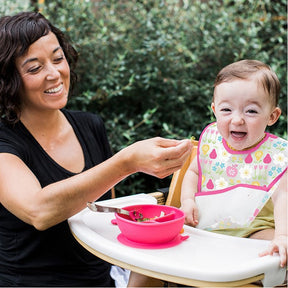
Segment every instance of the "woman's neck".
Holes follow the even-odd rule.
[[[63,120],[64,122],[65,117],[61,111],[59,110],[56,110],[52,111],[47,111],[46,113],[42,111],[43,112],[40,111],[36,113],[22,113],[20,119],[21,121],[24,125],[31,133],[35,138],[42,137],[50,137],[48,136],[54,137],[59,131],[63,125]]]

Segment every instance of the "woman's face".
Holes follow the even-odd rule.
[[[21,112],[30,111],[28,112],[39,111],[61,109],[67,104],[70,81],[70,69],[68,63],[56,37],[51,31],[49,34],[40,38],[30,46],[26,54],[16,59],[16,66],[22,79],[23,85],[21,92]]]

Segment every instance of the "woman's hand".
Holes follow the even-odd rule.
[[[191,141],[187,139],[183,140],[164,139],[164,138],[158,137],[140,141],[139,141],[127,147],[120,152],[121,154],[126,153],[127,164],[126,168],[130,170],[128,173],[131,174],[137,172],[142,172],[159,178],[163,178],[171,174],[175,171],[181,168],[190,153],[191,153],[192,145]]]

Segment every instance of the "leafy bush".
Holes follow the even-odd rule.
[[[157,136],[182,139],[193,136],[198,138],[203,128],[214,119],[210,109],[213,90],[213,81],[218,71],[227,64],[244,58],[257,59],[269,64],[277,74],[283,86],[280,99],[280,105],[283,114],[277,124],[272,127],[271,132],[287,138],[287,85],[286,0],[262,0],[184,1],[181,6],[178,0],[132,0],[128,1],[110,0],[97,1],[93,4],[88,1],[75,0],[47,1],[43,12],[54,23],[70,36],[80,54],[80,59],[78,68],[79,82],[78,89],[69,104],[69,108],[86,110],[100,113],[105,122],[112,148],[114,153],[133,142],[145,138]],[[124,195],[152,191],[160,187],[168,187],[170,178],[160,180],[141,174],[137,174],[128,178],[116,187],[118,195]]]

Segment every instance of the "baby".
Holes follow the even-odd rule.
[[[278,100],[280,92],[280,83],[275,73],[264,63],[254,60],[243,60],[231,64],[225,67],[218,73],[214,85],[214,93],[211,106],[217,121],[207,126],[200,136],[197,156],[190,165],[183,179],[181,195],[181,208],[185,214],[187,224],[211,231],[235,236],[271,240],[271,245],[261,254],[262,256],[279,252],[280,256],[280,264],[282,268],[287,262],[287,176],[288,150],[287,141],[270,133],[265,132],[267,126],[273,125],[278,119],[281,114],[281,110],[278,106]]]

